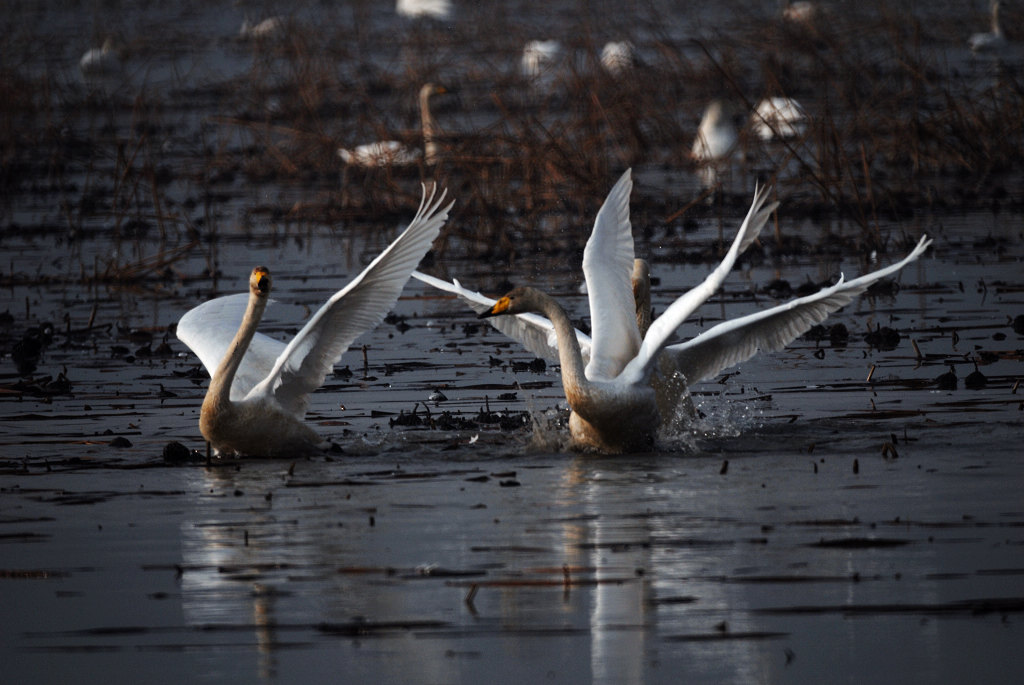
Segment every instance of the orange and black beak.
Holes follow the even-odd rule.
[[[264,295],[269,293],[271,286],[271,279],[269,270],[263,266],[258,266],[253,271],[251,279],[251,284],[259,294]]]
[[[510,298],[507,296],[503,296],[488,310],[479,314],[478,319],[488,318],[506,313],[506,311],[510,305]]]

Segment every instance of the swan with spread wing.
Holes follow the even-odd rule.
[[[255,331],[270,300],[271,276],[267,267],[256,267],[250,275],[249,293],[220,297],[202,304],[187,312],[177,324],[177,335],[198,356],[212,378],[201,409],[200,432],[218,453],[252,456],[296,456],[314,452],[325,444],[318,434],[303,421],[311,393],[320,387],[339,359],[357,337],[377,326],[393,307],[409,277],[432,244],[445,221],[452,204],[441,207],[446,194],[435,189],[428,194],[425,187],[421,206],[410,225],[350,283],[330,297],[288,344]]]
[[[669,345],[669,340],[690,315],[720,287],[739,255],[754,241],[778,203],[766,204],[768,188],[760,188],[724,260],[701,283],[674,301],[642,334],[638,314],[650,306],[636,300],[634,273],[643,281],[647,273],[635,261],[628,206],[632,182],[628,170],[613,188],[599,213],[584,253],[583,268],[588,290],[592,327],[592,337],[573,328],[563,309],[552,298],[533,288],[517,288],[496,300],[451,283],[414,271],[413,277],[456,295],[505,334],[517,340],[535,354],[560,363],[563,385],[570,409],[570,432],[574,447],[613,453],[650,450],[659,428],[677,415],[682,404],[688,401],[688,386],[756,355],[757,351],[780,349],[853,299],[876,281],[894,273],[919,257],[931,242],[924,237],[906,258],[888,267],[850,281],[843,280],[812,295],[716,325],[686,342]],[[636,292],[643,293],[643,282]]]

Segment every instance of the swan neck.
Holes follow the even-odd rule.
[[[235,376],[248,349],[266,307],[267,301],[266,297],[261,297],[251,292],[246,310],[239,328],[228,347],[226,352],[213,375],[207,394],[207,401],[213,401],[219,405],[226,404],[230,401],[230,392]]]
[[[589,385],[585,373],[580,346],[577,338],[575,329],[565,311],[555,300],[544,294],[538,292],[541,313],[549,319],[553,324],[558,343],[558,349],[562,378],[567,397],[577,396],[580,390]]]
[[[998,36],[1002,36],[999,19],[999,10],[1000,2],[994,2],[992,6],[992,33]]]
[[[421,126],[424,139],[424,143],[425,153],[424,160],[429,166],[436,163],[439,150],[435,138],[436,130],[430,107],[430,92],[426,90],[420,94]]]

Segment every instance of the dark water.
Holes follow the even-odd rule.
[[[656,454],[600,458],[557,451],[564,402],[556,369],[512,371],[532,358],[452,301],[411,282],[391,319],[359,341],[313,400],[308,420],[341,450],[306,461],[167,462],[162,451],[172,441],[203,451],[197,423],[206,380],[195,358],[168,331],[186,310],[211,296],[241,291],[253,264],[271,266],[281,307],[262,329],[283,337],[382,249],[411,215],[418,177],[368,176],[358,182],[393,200],[377,215],[342,200],[330,136],[308,175],[264,177],[229,160],[268,142],[236,122],[255,107],[289,105],[290,91],[252,91],[249,79],[297,80],[251,46],[230,41],[246,11],[233,5],[115,5],[13,5],[4,47],[7,72],[52,84],[58,117],[27,128],[39,150],[66,150],[67,157],[23,154],[5,168],[2,293],[4,359],[0,375],[0,647],[5,682],[316,682],[1018,682],[1024,673],[1020,625],[1024,599],[1024,462],[1020,460],[1023,336],[1012,323],[1024,310],[1021,196],[1011,172],[971,180],[973,201],[927,207],[927,193],[965,198],[964,183],[946,175],[913,197],[917,212],[880,212],[871,223],[887,244],[874,254],[866,229],[848,215],[815,217],[794,178],[779,214],[779,235],[801,239],[808,250],[755,250],[681,335],[789,298],[767,287],[778,278],[794,285],[851,277],[892,262],[923,232],[937,238],[926,256],[900,273],[897,289],[864,297],[830,319],[852,333],[845,346],[804,338],[694,388],[702,419],[682,435],[663,436]],[[662,196],[685,202],[699,191],[689,170],[659,160],[635,163],[638,252],[652,258],[658,311],[711,270],[720,229],[729,236],[746,209],[745,189],[689,220],[655,222]],[[578,318],[586,315],[577,248],[587,236],[551,215],[529,218],[510,209],[508,221],[522,231],[514,259],[486,259],[471,237],[487,223],[467,213],[424,268],[496,295],[507,282],[531,282],[552,291]],[[394,21],[390,3],[315,4],[289,14],[307,32],[313,17],[370,51],[384,73],[416,68],[387,32],[420,30]],[[110,30],[125,44],[127,73],[89,95],[76,70],[77,56]],[[726,5],[722,15],[683,12],[663,27],[629,26],[653,59],[655,38],[715,35],[737,15]],[[497,11],[518,32],[570,24],[585,13],[570,2],[522,19],[525,2]],[[28,328],[48,322],[54,331],[31,370],[17,368],[13,350]],[[464,129],[495,111],[474,109],[473,88],[446,112]],[[932,29],[951,33],[980,18],[934,10]],[[896,347],[880,351],[863,337],[881,325],[900,332]],[[950,47],[950,67],[988,76],[987,66]],[[330,220],[300,219],[302,203],[333,213]],[[146,169],[174,175],[165,185],[145,185]],[[975,365],[988,381],[978,390],[964,386]],[[935,382],[952,366],[958,378],[953,390]],[[449,68],[472,82],[480,65]],[[596,10],[588,19],[607,33],[608,16]],[[678,113],[694,129],[700,108]],[[26,116],[11,103],[5,121]],[[506,418],[504,430],[481,417]],[[525,233],[536,222],[551,233]]]

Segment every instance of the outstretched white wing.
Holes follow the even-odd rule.
[[[344,288],[333,295],[313,316],[281,353],[267,376],[251,390],[248,396],[272,396],[287,410],[299,416],[304,414],[310,393],[321,385],[333,366],[356,338],[379,324],[393,307],[410,275],[433,243],[447,217],[451,204],[441,208],[446,192],[435,198],[436,185],[428,197],[426,190],[418,212],[408,228]]]
[[[849,281],[843,280],[810,296],[803,297],[773,308],[721,323],[688,341],[667,347],[663,353],[673,360],[690,385],[713,376],[726,368],[749,359],[760,351],[772,351],[780,349],[828,317],[831,313],[848,304],[875,282],[899,270],[919,257],[932,242],[925,235],[906,258],[890,266]]]
[[[636,308],[632,284],[632,274],[634,266],[634,245],[629,215],[629,200],[632,187],[631,172],[627,170],[611,190],[597,215],[592,233],[584,250],[583,269],[587,285],[591,317],[592,339],[591,357],[584,370],[587,378],[593,380],[608,380],[618,375],[640,348],[641,339],[636,319]]]
[[[631,382],[639,382],[651,372],[659,352],[666,344],[677,328],[701,305],[717,291],[733,267],[738,256],[755,240],[778,203],[774,202],[763,208],[771,187],[756,189],[752,204],[727,254],[711,274],[699,285],[690,290],[674,302],[651,324],[636,356],[623,372],[622,379]]]
[[[245,399],[258,385],[261,392],[272,392],[277,400],[290,411],[301,416],[308,402],[308,394],[320,386],[334,364],[355,338],[379,324],[394,305],[409,275],[429,248],[447,217],[451,204],[438,212],[445,193],[435,200],[436,187],[428,199],[424,188],[424,197],[417,215],[407,229],[357,277],[323,306],[288,345],[257,332],[243,358],[231,388],[231,400]],[[211,377],[224,356],[242,321],[249,295],[242,293],[214,299],[195,307],[183,316],[177,326],[176,335],[196,353]]]
[[[529,313],[512,316],[488,317],[487,322],[504,334],[523,345],[530,352],[553,363],[559,362],[557,340],[553,326],[547,318],[536,314]],[[495,304],[496,300],[462,287],[457,280],[451,283],[414,270],[413,277],[437,289],[457,295],[466,304],[478,314],[488,310]],[[591,355],[591,338],[582,332],[576,329],[577,340],[580,344],[582,357],[585,364]]]
[[[249,297],[246,292],[221,297],[202,303],[185,314],[179,321],[176,328],[177,337],[197,355],[209,374],[213,375],[241,324]],[[286,347],[285,343],[256,332],[236,374],[231,390],[231,400],[241,400],[257,384],[268,376],[277,359]]]

